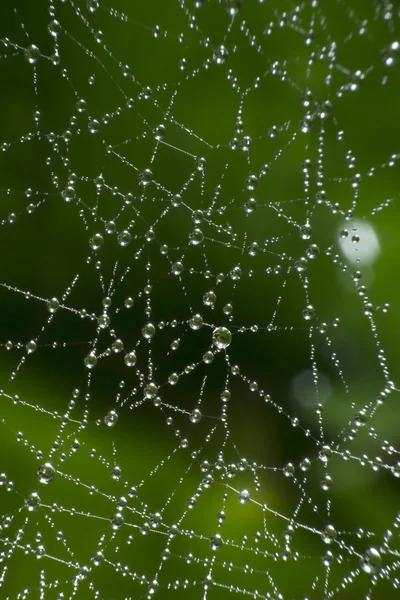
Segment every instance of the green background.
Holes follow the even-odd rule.
[[[306,3],[296,22],[292,2],[246,2],[232,25],[222,3],[208,1],[199,10],[186,1],[187,12],[176,2],[115,0],[90,14],[84,2],[55,2],[55,17],[61,24],[58,64],[53,64],[55,41],[48,33],[49,3],[13,0],[0,6],[1,62],[0,143],[7,142],[0,156],[2,324],[0,472],[7,473],[7,483],[0,488],[4,577],[3,595],[13,598],[25,588],[32,598],[40,598],[40,571],[44,572],[45,598],[71,597],[74,579],[85,565],[92,570],[76,591],[76,598],[102,598],[146,597],[149,582],[157,575],[169,525],[177,522],[204,476],[198,465],[204,459],[214,465],[222,448],[226,464],[244,457],[260,466],[258,491],[250,467],[227,481],[223,469],[211,468],[215,483],[201,494],[170,547],[172,555],[160,572],[158,598],[202,598],[209,565],[216,560],[208,598],[231,598],[235,590],[274,596],[271,577],[284,598],[324,599],[324,552],[331,549],[338,559],[331,568],[328,590],[336,590],[369,546],[381,547],[385,530],[392,530],[391,548],[398,548],[398,480],[392,473],[398,454],[386,452],[381,443],[399,447],[397,392],[393,391],[376,411],[376,397],[384,388],[382,348],[391,380],[396,386],[399,356],[398,249],[398,166],[386,164],[398,150],[399,63],[386,68],[380,52],[398,37],[399,15],[386,20],[378,2],[321,0],[316,11]],[[112,294],[111,327],[126,349],[134,349],[146,321],[146,297],[151,298],[152,323],[167,322],[150,344],[139,342],[137,368],[148,379],[149,347],[163,406],[143,401],[143,382],[135,369],[127,370],[121,355],[102,356],[91,375],[90,398],[84,360],[96,335],[96,319],[103,311],[98,259],[106,286],[120,278],[128,266],[131,270]],[[234,335],[228,353],[230,365],[239,365],[243,378],[231,377],[227,440],[219,415],[228,367],[224,351],[208,366],[200,362],[216,325],[228,326]],[[367,245],[360,240],[360,265],[353,264],[343,255],[339,232],[346,226],[350,238],[360,233],[363,220],[371,225],[379,241],[380,254],[372,266],[362,260]],[[308,295],[316,313],[312,335],[301,314],[307,303],[302,279],[292,267],[312,242],[320,248],[319,258],[307,262]],[[315,116],[310,133],[302,134],[299,123],[306,113],[300,99],[307,88],[313,92],[313,114],[326,99],[332,103],[332,115],[324,121]],[[284,520],[275,513],[292,517],[304,490],[305,496],[295,520],[316,530],[297,528],[291,546],[300,556],[282,559]],[[48,321],[47,300],[61,297],[79,274],[69,297],[40,335],[36,352],[26,357],[25,346]],[[214,209],[200,225],[206,238],[200,248],[188,245],[193,210],[208,210],[218,189]],[[371,577],[362,573],[331,597],[364,599],[371,585]],[[252,138],[250,153],[230,148],[243,91],[250,89],[242,105],[243,134]],[[113,536],[109,521],[119,497],[129,498],[125,526]],[[310,340],[314,343],[323,415],[324,441],[320,436],[316,389],[309,375],[312,364]],[[390,584],[382,573],[370,597],[397,598],[393,565]],[[372,311],[375,335],[351,275],[359,268]],[[49,459],[58,468],[55,480],[46,487],[37,482],[36,469]],[[134,238],[127,248],[119,247],[116,234],[105,234],[105,224],[114,218],[118,233],[129,227]],[[213,553],[208,539],[215,534],[226,491],[226,518],[220,529],[225,545]],[[324,544],[318,532],[333,522],[345,546]],[[116,405],[117,394],[125,398],[116,427],[107,428],[103,417]],[[23,499],[33,491],[39,491],[43,506],[28,518]],[[201,422],[195,425],[187,417],[197,404],[206,373]],[[345,222],[355,191],[350,182],[354,172],[362,175],[356,209]],[[199,367],[171,387],[167,376],[199,361]],[[350,441],[354,414],[366,407],[367,422]],[[75,172],[77,202],[66,203],[61,195]],[[359,69],[366,75],[357,92],[345,88],[350,75]],[[152,129],[163,122],[167,133],[155,156]],[[34,68],[25,58],[25,48],[34,43],[42,54]],[[103,534],[105,562],[98,568],[90,561]],[[222,44],[230,51],[224,65],[214,64],[212,50]],[[249,174],[259,175],[264,165],[269,167],[253,193],[244,184]],[[326,468],[317,455],[323,442],[336,449]],[[188,319],[200,311],[206,324],[198,333],[188,328]],[[307,206],[302,165],[307,157],[312,162]],[[156,181],[144,189],[139,183],[139,173],[150,167]],[[202,295],[213,288],[218,296],[214,310],[203,306]],[[99,335],[98,354],[108,349],[113,337],[107,330]],[[96,232],[104,236],[103,248],[93,253],[88,242]],[[312,239],[302,240],[298,225],[305,224],[309,210]],[[303,403],[296,400],[296,378],[305,373]],[[150,516],[165,507],[162,526],[152,528]],[[235,496],[246,487],[254,501],[242,506]],[[257,211],[247,216],[243,206],[250,196],[256,197]],[[171,264],[181,259],[185,267],[181,278],[171,275]],[[326,56],[332,40],[337,43],[337,68]],[[294,464],[297,484],[281,472],[289,461]],[[43,559],[23,550],[28,545],[47,549]],[[311,47],[304,42],[314,14],[316,24]],[[266,249],[253,258],[246,249],[254,241]],[[333,481],[329,493],[321,489],[320,481],[328,472]],[[81,390],[74,407],[62,422],[75,388]],[[234,283],[228,273],[240,263],[243,277]],[[392,565],[395,555],[383,547],[383,566]],[[195,168],[195,156],[207,159],[204,175]],[[325,189],[329,204],[315,204],[316,193]],[[115,462],[123,471],[118,482],[109,475]],[[182,205],[171,209],[171,195],[181,192]],[[313,465],[306,475],[298,467],[305,456]],[[98,134],[88,132],[91,118],[100,121]],[[265,528],[270,536],[257,544],[253,537]],[[233,304],[233,321],[222,310],[228,301]],[[137,496],[128,497],[128,488],[143,483]],[[78,113],[76,103],[84,98],[88,110]],[[179,352],[169,350],[175,338],[181,338]],[[355,169],[348,169],[348,151],[355,157]],[[375,214],[370,213],[389,198],[390,205]],[[125,298],[134,297],[134,308],[124,309]],[[316,331],[321,322],[327,324],[327,337]],[[357,33],[365,19],[369,28],[363,36]],[[101,173],[105,181],[99,190],[94,181]],[[147,86],[152,90],[151,99],[140,97]],[[254,380],[264,394],[248,390]],[[325,174],[322,188],[317,186],[317,173]],[[129,65],[133,78],[124,76],[123,65]],[[189,448],[179,448],[181,438],[189,439]],[[276,309],[275,330],[267,330]],[[318,150],[322,148],[322,168],[317,167]],[[177,65],[184,57],[188,63],[184,72]],[[197,26],[190,27],[190,14],[196,14]],[[289,25],[278,26],[285,11]],[[78,452],[70,449],[75,439],[81,444]],[[95,41],[97,31],[103,31],[102,44]],[[273,34],[263,34],[272,20]],[[375,535],[356,535],[360,528]],[[40,110],[38,128],[32,116]],[[145,239],[152,227],[156,239]],[[312,51],[315,63],[306,69]],[[387,314],[378,308],[389,302]],[[140,532],[149,521],[150,533]],[[275,405],[262,399],[268,393]]]

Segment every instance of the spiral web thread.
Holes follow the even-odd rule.
[[[219,598],[239,596],[269,599],[392,598],[400,587],[398,482],[400,471],[396,381],[383,345],[390,305],[372,286],[380,247],[375,228],[390,210],[394,228],[398,199],[398,159],[394,137],[384,136],[374,118],[399,91],[399,12],[394,2],[337,0],[293,2],[190,1],[150,2],[45,1],[40,7],[14,0],[1,7],[0,67],[10,93],[3,101],[1,136],[1,206],[4,280],[0,283],[9,340],[2,340],[2,452],[0,482],[0,587],[4,598]],[[370,522],[368,492],[382,494],[384,510]],[[289,366],[272,386],[273,371],[294,357],[295,371],[288,384]],[[368,143],[377,146],[371,165]]]

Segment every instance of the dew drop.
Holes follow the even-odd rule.
[[[100,249],[104,242],[104,238],[103,237],[100,233],[96,233],[90,238],[89,243],[90,247],[94,250],[96,251]]]
[[[144,338],[149,339],[153,338],[156,332],[156,330],[153,324],[151,323],[147,323],[143,328],[142,330],[142,334]]]
[[[245,185],[246,189],[250,191],[254,191],[257,188],[258,184],[258,180],[256,176],[254,175],[250,175],[247,179]]]
[[[225,7],[228,14],[234,17],[238,14],[242,7],[242,0],[225,0]]]
[[[378,573],[380,569],[382,564],[382,558],[380,553],[375,547],[369,547],[361,559],[360,564],[363,571],[369,574],[373,574]]]
[[[124,360],[125,365],[129,367],[131,367],[135,366],[137,359],[136,352],[134,351],[131,352],[125,355]]]
[[[116,531],[121,529],[124,524],[125,521],[123,516],[121,513],[117,513],[112,517],[111,521],[111,525],[112,529]]]
[[[31,512],[35,511],[40,507],[41,503],[41,499],[38,493],[35,492],[30,494],[25,498],[25,505],[27,509]]]
[[[393,66],[400,61],[400,42],[394,40],[388,47],[384,48],[381,54],[384,65],[388,67],[392,67]]]
[[[153,174],[151,170],[150,169],[146,169],[140,173],[139,178],[139,184],[145,187],[151,184],[153,180]]]
[[[62,196],[65,202],[71,202],[75,200],[76,199],[76,195],[75,188],[72,186],[68,186],[63,190],[62,195]]]
[[[248,503],[250,500],[250,494],[248,490],[247,489],[243,489],[238,495],[239,502],[242,504]]]
[[[192,330],[198,330],[202,327],[204,322],[202,316],[199,314],[195,314],[189,321],[189,325]]]
[[[332,525],[328,525],[322,533],[322,538],[324,542],[324,543],[329,544],[333,543],[336,539],[337,535],[337,531],[336,530]]]
[[[93,369],[97,364],[98,359],[97,359],[96,355],[92,352],[85,357],[84,362],[85,366],[89,369]]]
[[[119,419],[117,412],[114,410],[110,410],[104,418],[104,420],[105,424],[109,427],[112,427],[116,425],[118,421],[118,417]]]
[[[28,353],[29,354],[30,354],[34,353],[37,349],[37,345],[35,341],[33,339],[26,344],[26,349]]]
[[[49,462],[47,462],[39,467],[37,471],[37,477],[40,483],[44,484],[48,484],[54,480],[56,473],[56,471],[53,465]]]
[[[303,311],[302,315],[303,315],[304,320],[308,321],[312,320],[315,316],[315,310],[312,305],[308,305]]]
[[[121,247],[125,247],[129,245],[132,239],[132,236],[128,230],[124,231],[119,234],[117,239],[118,243]]]
[[[232,335],[228,328],[223,327],[219,327],[213,330],[213,342],[215,346],[219,349],[223,349],[227,348],[230,344],[232,340]]]
[[[190,233],[189,237],[190,243],[193,245],[199,245],[203,242],[204,238],[204,235],[200,228],[196,228]]]
[[[60,33],[61,33],[62,29],[61,24],[56,20],[51,20],[48,26],[48,31],[53,38],[57,38]]]
[[[156,140],[160,141],[165,137],[166,129],[164,125],[162,124],[160,124],[153,129],[153,134]]]
[[[196,424],[199,423],[202,417],[202,414],[200,410],[198,409],[194,409],[190,415],[190,420],[191,422]]]
[[[175,275],[179,275],[183,272],[184,268],[182,262],[178,261],[172,265],[172,273]]]
[[[25,56],[29,63],[33,65],[37,63],[41,55],[39,48],[35,45],[32,44],[25,49]]]
[[[58,299],[54,297],[47,303],[47,309],[50,313],[54,314],[59,308],[60,307],[60,303]]]
[[[210,546],[212,550],[216,551],[220,549],[222,547],[223,543],[222,539],[220,534],[216,534],[210,538]]]
[[[203,297],[203,303],[207,306],[214,306],[217,297],[214,291],[208,291],[210,292],[206,292]]]
[[[215,49],[213,55],[214,62],[219,65],[220,65],[224,64],[228,56],[228,51],[225,46],[221,45],[216,48]]]

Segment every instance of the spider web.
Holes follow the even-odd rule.
[[[392,341],[397,327],[396,268],[399,170],[397,125],[400,53],[398,7],[388,1],[197,1],[50,0],[39,3],[11,0],[0,8],[1,129],[0,138],[2,356],[0,494],[0,585],[3,598],[185,598],[324,599],[397,597],[400,581],[399,443],[396,368],[400,356]]]

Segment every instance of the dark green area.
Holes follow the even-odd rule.
[[[157,575],[168,538],[168,525],[178,524],[180,534],[170,543],[171,557],[160,569],[158,598],[256,598],[309,600],[397,598],[395,553],[399,548],[398,391],[387,392],[386,402],[377,406],[376,397],[398,381],[400,306],[398,298],[399,166],[391,156],[399,152],[400,54],[392,67],[385,66],[381,51],[400,37],[397,9],[385,20],[384,3],[361,0],[319,0],[317,10],[305,1],[295,22],[292,2],[243,0],[243,9],[231,25],[222,1],[210,0],[197,10],[191,0],[106,0],[92,15],[83,1],[54,1],[55,17],[62,25],[57,39],[59,62],[54,58],[55,40],[48,32],[50,3],[10,0],[0,6],[0,151],[1,345],[0,473],[8,475],[0,491],[0,574],[7,566],[0,598],[40,598],[42,584],[47,600],[147,598],[149,584]],[[83,361],[92,347],[108,286],[112,289],[111,328],[99,332],[97,365],[89,378]],[[216,326],[228,327],[234,336],[227,352],[219,352],[210,366],[202,361]],[[309,133],[302,133],[300,123],[307,111],[300,100],[307,88],[313,92],[312,114],[329,99],[333,113],[325,120],[315,116]],[[361,557],[369,546],[382,548],[383,568],[377,580],[359,569]],[[216,462],[222,449],[226,466],[242,457],[258,465],[259,491],[250,466],[228,480]],[[180,525],[179,520],[204,477],[198,465],[208,459],[215,483],[203,492]],[[137,365],[127,369],[122,354],[102,355],[116,337],[124,341],[124,352],[136,348]],[[194,210],[204,210],[202,246],[189,245]],[[113,536],[110,523],[121,495],[128,498],[124,526]],[[312,243],[321,251],[303,274],[295,273],[294,264]],[[58,471],[49,486],[37,482],[37,468],[49,459]],[[301,524],[292,535],[292,556],[282,557],[286,518]],[[61,297],[73,283],[71,294],[41,333],[49,318],[47,300]],[[145,383],[155,379],[163,406],[142,397]],[[347,227],[349,247],[359,248],[359,265],[346,256],[340,231]],[[221,421],[221,395],[230,374],[227,428]],[[148,321],[165,324],[148,344],[140,332]],[[337,527],[338,541],[327,546],[318,533],[331,523]],[[259,175],[265,164],[269,168],[253,193],[244,187],[248,175]],[[23,499],[37,490],[43,506],[29,514]],[[229,147],[234,136],[253,140],[249,153]],[[212,51],[223,43],[230,52],[224,64],[215,64]],[[152,161],[155,144],[153,129],[163,123],[167,132]],[[327,549],[335,554],[326,589],[323,556]],[[120,403],[118,425],[108,428],[103,417]],[[41,50],[36,65],[29,64],[24,51],[32,43]],[[100,568],[91,560],[103,535],[105,560]],[[62,197],[74,173],[76,201],[66,202]],[[194,313],[202,313],[205,325],[195,332],[187,324]],[[209,539],[219,531],[225,543],[219,552],[211,551]],[[188,419],[201,396],[203,417],[197,425]],[[142,187],[139,174],[150,167],[156,182]],[[203,295],[213,289],[218,297],[214,308],[203,306]],[[126,248],[119,245],[117,236],[128,228],[134,238]],[[335,450],[327,465],[318,456],[323,443]],[[93,252],[88,241],[100,232],[105,240],[100,250]],[[250,489],[252,502],[241,506],[236,491]],[[303,320],[308,295],[316,314],[312,321]],[[310,158],[308,204],[302,163]],[[365,408],[366,426],[355,428],[354,415]],[[348,90],[359,69],[365,76],[357,91]],[[46,556],[39,559],[25,547],[44,545]],[[163,524],[153,528],[150,515],[163,509]],[[250,197],[256,198],[256,212],[247,215],[243,206]],[[302,239],[299,228],[310,219],[311,239]],[[374,234],[379,243],[377,258],[368,262]],[[172,264],[181,260],[185,269],[180,277],[171,274]],[[295,480],[281,473],[288,461],[295,466]],[[24,345],[38,337],[38,349],[28,356]],[[205,579],[213,562],[213,584],[205,595]],[[226,491],[226,519],[219,530],[216,516],[224,508]],[[114,461],[123,470],[119,481],[110,476]],[[333,480],[329,491],[322,490],[320,482],[328,474]],[[312,464],[306,475],[298,465],[307,456]],[[171,209],[172,195],[181,193],[182,205]],[[228,274],[240,264],[242,276],[236,282]],[[172,372],[182,374],[176,387],[167,382]],[[233,132],[242,108],[243,133]],[[206,158],[204,173],[196,169],[196,157]],[[222,309],[228,302],[233,304],[233,320]],[[247,250],[256,241],[261,249],[254,257]],[[350,181],[356,172],[362,176],[357,190]],[[65,418],[75,388],[81,392]],[[230,375],[231,365],[239,365],[242,377]],[[383,546],[387,529],[393,532],[391,545]],[[115,233],[105,233],[108,221],[115,220]],[[80,572],[83,579],[73,597],[74,581]],[[99,120],[98,133],[89,133],[92,120]],[[324,190],[327,201],[317,204],[317,193]],[[137,496],[127,497],[131,486],[140,486]],[[336,41],[335,67],[328,55]],[[145,315],[147,298],[151,298],[151,318]],[[269,535],[258,543],[254,536],[265,530]],[[77,111],[78,100],[86,100],[86,111]],[[135,299],[132,309],[123,306],[127,297]],[[312,44],[304,40],[314,23]],[[189,439],[189,448],[179,448],[181,438]],[[354,569],[354,581],[340,587]],[[352,275],[360,269],[362,279],[356,284]],[[177,66],[183,58],[188,62],[184,72]],[[179,351],[169,347],[179,337]],[[315,386],[312,368],[321,377]],[[273,21],[272,35],[264,34]],[[152,97],[142,97],[148,86]]]

